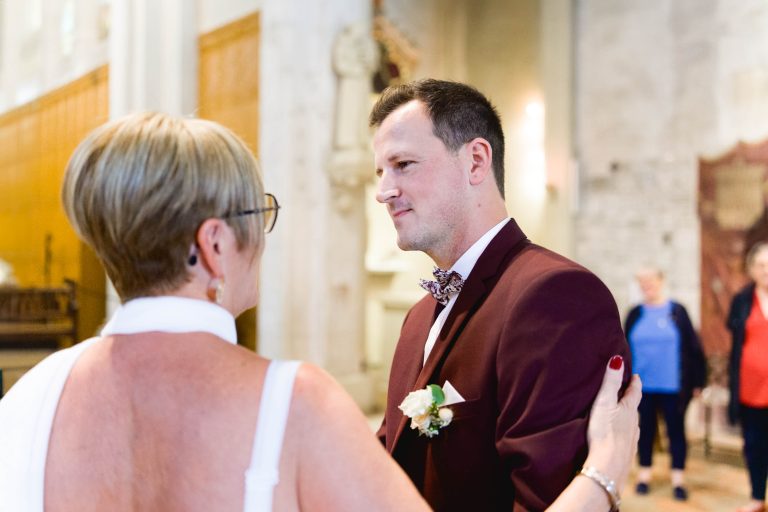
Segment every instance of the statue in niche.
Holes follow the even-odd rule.
[[[338,88],[333,146],[329,167],[329,171],[337,206],[342,211],[348,211],[355,200],[354,196],[372,175],[367,118],[370,105],[371,77],[378,61],[378,49],[367,25],[360,23],[347,26],[337,38],[333,50],[333,65],[338,78]]]

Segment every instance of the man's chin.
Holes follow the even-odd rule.
[[[397,244],[400,249],[404,251],[411,251],[418,250],[415,244],[412,240],[404,239],[398,236],[397,240]]]

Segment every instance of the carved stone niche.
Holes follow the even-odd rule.
[[[356,204],[362,208],[364,184],[373,177],[373,160],[369,147],[369,133],[367,124],[368,112],[370,106],[371,78],[378,59],[378,48],[370,33],[370,27],[363,23],[346,26],[336,39],[333,50],[333,66],[338,78],[338,88],[332,152],[329,161],[328,170],[331,183],[334,190],[335,205],[340,212],[350,212]]]
[[[756,144],[740,143],[719,158],[699,160],[699,212],[701,225],[701,336],[705,351],[717,360],[726,357],[730,350],[731,339],[725,323],[732,297],[749,281],[744,268],[744,255],[751,245],[761,239],[768,239],[768,141]],[[718,381],[725,376],[712,375],[713,380]]]

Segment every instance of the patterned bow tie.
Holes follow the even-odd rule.
[[[443,305],[447,305],[451,296],[460,292],[464,284],[464,280],[458,272],[452,271],[448,271],[435,267],[433,274],[437,281],[432,281],[420,279],[419,285],[433,295],[436,300]]]

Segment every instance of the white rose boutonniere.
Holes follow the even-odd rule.
[[[420,434],[431,438],[438,434],[440,429],[449,425],[453,418],[453,411],[446,406],[440,407],[445,401],[445,393],[438,385],[430,384],[426,388],[409,393],[399,407],[407,417],[411,418],[411,429],[418,429]]]

